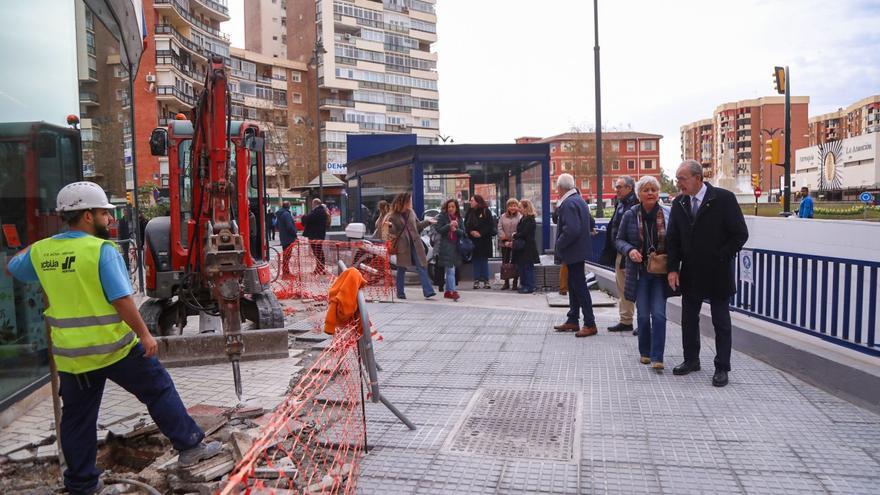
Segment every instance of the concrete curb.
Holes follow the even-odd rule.
[[[199,366],[229,362],[225,350],[225,336],[221,333],[214,334],[201,334],[160,337],[156,339],[159,345],[158,358],[163,365],[168,368],[178,367]],[[242,361],[288,358],[288,330],[284,328],[274,329],[246,330],[242,331],[245,351],[242,356]]]
[[[731,312],[733,348],[837,396],[880,415],[880,361],[876,358],[827,342],[815,337],[735,312]],[[596,275],[599,287],[616,296],[617,290],[614,272],[591,264],[588,269]],[[714,339],[714,334],[709,306],[704,304],[701,314],[700,326],[701,334]],[[681,306],[680,297],[667,300],[667,320],[681,324]],[[714,354],[714,349],[708,349],[710,355]]]

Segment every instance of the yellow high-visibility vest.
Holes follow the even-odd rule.
[[[101,246],[106,243],[115,244],[90,235],[76,238],[47,238],[33,244],[30,249],[30,258],[43,289],[48,297],[49,306],[44,315],[51,328],[52,349],[58,370],[64,372],[78,374],[106,367],[124,358],[138,341],[135,334],[105,297],[99,275],[99,265]]]

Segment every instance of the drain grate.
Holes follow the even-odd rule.
[[[567,461],[575,460],[580,449],[575,445],[578,437],[580,401],[577,393],[549,391],[487,389],[479,389],[469,406],[464,418],[448,441],[444,450],[450,452],[503,457],[530,458]]]

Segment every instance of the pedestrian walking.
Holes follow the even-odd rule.
[[[470,208],[466,217],[466,230],[474,245],[472,256],[472,261],[474,276],[474,289],[491,289],[489,282],[489,269],[488,260],[492,255],[492,238],[495,228],[495,222],[486,202],[481,195],[473,195],[469,201]]]
[[[431,220],[418,221],[415,213],[412,208],[412,202],[411,193],[399,193],[391,204],[391,212],[386,221],[389,225],[389,238],[391,245],[390,253],[396,255],[397,271],[396,275],[397,295],[399,299],[407,299],[404,291],[405,285],[405,275],[408,268],[412,268],[418,273],[422,287],[424,297],[428,299],[436,295],[434,291],[426,270],[427,262],[425,248],[419,235],[420,231],[428,225],[435,222]]]
[[[380,200],[378,203],[378,214],[375,225],[375,230],[373,234],[374,238],[384,241],[388,240],[388,229],[387,218],[390,213],[390,203],[384,200]]]
[[[290,277],[290,258],[293,244],[297,241],[297,229],[290,210],[290,201],[284,201],[281,208],[275,214],[276,222],[279,232],[279,238],[282,250],[282,268],[281,266],[282,277]]]
[[[118,222],[118,237],[123,259],[127,273],[131,273],[131,262],[129,254],[131,244],[132,228],[133,224],[130,207],[126,206],[123,210],[123,217]]]
[[[330,224],[330,216],[326,207],[319,198],[312,199],[312,210],[307,214],[302,217],[301,221],[304,227],[303,236],[310,240],[310,247],[316,261],[315,273],[320,274],[326,273],[325,266],[325,259],[323,242],[326,236],[326,231]]]
[[[516,265],[522,285],[518,292],[522,294],[530,294],[536,291],[534,271],[534,264],[540,263],[536,241],[536,213],[531,201],[525,199],[520,202],[520,207],[522,218],[517,224],[516,230],[512,237],[512,260]]]
[[[444,297],[456,301],[461,297],[456,289],[456,273],[462,263],[462,258],[458,248],[458,240],[466,235],[463,224],[457,199],[449,199],[443,204],[441,213],[437,217],[437,222],[434,227],[438,237],[435,248],[438,253],[438,267],[442,265],[444,272]]]
[[[64,186],[57,195],[57,209],[69,227],[69,231],[36,242],[13,258],[7,268],[18,279],[25,282],[39,282],[48,299],[49,305],[44,314],[49,325],[54,361],[59,372],[60,390],[63,406],[60,427],[61,447],[68,466],[63,474],[65,486],[70,494],[92,494],[104,489],[96,463],[97,441],[96,434],[98,414],[106,381],[113,381],[144,403],[159,429],[179,452],[178,465],[189,466],[220,453],[220,442],[203,443],[204,433],[187,413],[171,378],[156,358],[157,342],[149,332],[132,299],[132,288],[116,245],[109,239],[110,210],[115,209],[100,186],[91,182],[77,182]]]
[[[623,215],[628,211],[639,201],[634,189],[636,182],[629,176],[622,176],[615,183],[616,199],[616,204],[614,212],[607,226],[605,242],[599,263],[606,266],[613,266],[615,271],[618,297],[618,308],[619,320],[617,324],[607,328],[609,332],[630,332],[637,333],[633,326],[634,306],[633,302],[623,297],[625,291],[626,269],[626,255],[619,253],[615,245]]]
[[[802,199],[798,209],[798,218],[813,218],[814,214],[813,210],[814,210],[813,200],[809,193],[808,187],[802,187],[800,192]]]
[[[652,368],[659,371],[664,369],[664,357],[666,330],[666,298],[670,293],[666,277],[668,270],[667,263],[666,232],[669,224],[670,208],[659,203],[660,183],[652,176],[643,176],[635,187],[640,202],[630,207],[622,216],[615,244],[625,260],[625,283],[621,299],[636,303],[638,328],[638,346],[641,364],[650,364]]]
[[[591,252],[590,212],[586,203],[578,192],[572,175],[564,173],[557,178],[557,193],[560,198],[557,203],[558,226],[555,246],[562,263],[568,267],[568,292],[570,309],[565,323],[553,327],[558,331],[576,331],[575,337],[588,337],[597,333],[591,298],[586,284],[585,271],[585,261]],[[580,313],[583,313],[584,326],[579,328]]]
[[[273,241],[275,240],[277,224],[275,212],[271,207],[267,207],[265,219],[265,223],[266,229],[269,235],[269,239]]]
[[[517,290],[519,275],[512,258],[513,235],[517,230],[517,226],[523,216],[520,212],[520,204],[518,200],[514,198],[509,198],[506,204],[506,211],[499,217],[497,229],[502,256],[501,278],[505,281],[501,290]]]
[[[681,193],[673,202],[667,234],[668,250],[668,284],[674,290],[680,288],[682,295],[682,338],[684,361],[673,369],[674,375],[683,375],[700,370],[700,333],[699,329],[700,311],[704,299],[709,299],[716,343],[715,371],[712,381],[713,385],[720,387],[727,385],[730,368],[731,340],[731,324],[728,299],[736,293],[733,259],[748,239],[748,230],[740,207],[733,193],[704,182],[700,162],[688,160],[681,164],[676,173],[676,180]]]

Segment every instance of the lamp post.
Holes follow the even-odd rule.
[[[777,164],[770,163],[768,168],[770,172],[769,178],[769,182],[770,188],[768,192],[768,203],[772,202],[773,176],[773,167]],[[772,140],[774,135],[782,128],[776,128],[768,129],[762,128],[761,131],[767,133],[768,138]],[[763,164],[764,160],[764,154],[762,151],[761,155]],[[762,150],[764,148],[762,145]]]
[[[595,37],[594,52],[595,99],[596,109],[596,148],[597,192],[598,202],[596,212],[596,218],[604,218],[603,179],[602,148],[601,102],[600,91],[600,53],[598,31],[598,0],[594,0],[594,33]]]
[[[319,185],[319,197],[322,203],[324,202],[323,191],[323,168],[321,164],[320,133],[320,84],[317,70],[320,62],[320,56],[326,53],[322,42],[316,32],[316,41],[312,57],[309,64],[311,69],[314,70],[314,74],[316,82],[315,87],[315,104],[316,112],[314,121],[315,127],[316,149]]]

